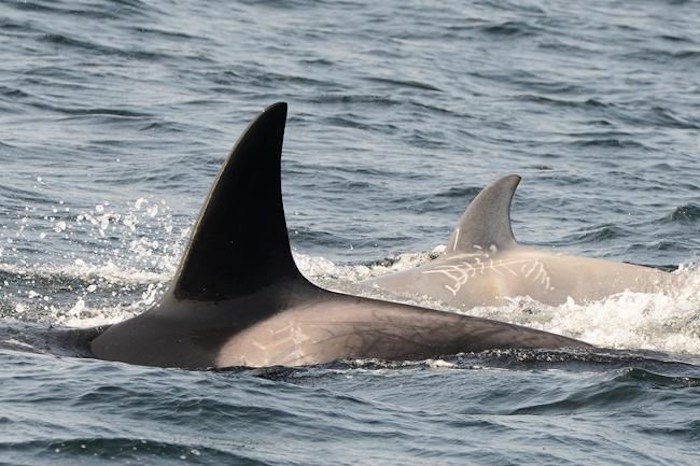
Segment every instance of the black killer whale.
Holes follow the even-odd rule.
[[[198,369],[235,367],[296,366],[328,363],[339,359],[376,358],[383,360],[416,360],[491,349],[516,348],[543,349],[590,347],[586,343],[550,333],[491,320],[327,291],[309,282],[298,270],[291,253],[282,201],[280,165],[287,110],[286,103],[277,103],[264,110],[246,129],[219,172],[194,228],[177,273],[168,290],[154,307],[135,317],[111,326],[89,343],[93,357],[141,365]]]

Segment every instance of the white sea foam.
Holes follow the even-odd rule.
[[[436,257],[444,252],[446,246],[439,246],[429,252],[407,253],[389,257],[382,261],[367,265],[338,265],[325,258],[296,253],[294,255],[295,262],[304,275],[310,278],[325,281],[329,279],[335,279],[347,282],[356,282],[369,279],[386,274],[410,269],[421,265]]]
[[[90,264],[81,259],[76,259],[74,263],[69,265],[33,264],[29,266],[24,265],[0,263],[0,271],[13,275],[31,278],[60,278],[84,280],[95,279],[106,282],[122,284],[134,284],[157,283],[169,280],[172,275],[171,270],[165,270],[161,272],[156,272],[121,266],[110,261],[103,264]]]

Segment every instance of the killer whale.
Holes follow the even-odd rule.
[[[449,237],[445,253],[432,261],[413,269],[382,276],[363,282],[395,295],[405,297],[426,296],[440,301],[454,308],[468,309],[473,307],[504,305],[514,297],[529,297],[540,303],[555,306],[565,303],[570,299],[580,303],[596,301],[624,291],[654,293],[671,291],[678,280],[676,275],[657,269],[612,261],[564,254],[520,245],[513,235],[510,216],[512,200],[522,177],[516,175],[509,175],[497,180],[483,189],[468,206]]]
[[[89,343],[93,357],[141,365],[198,369],[234,367],[294,366],[320,364],[342,359],[373,358],[388,360],[424,359],[460,353],[502,348],[587,348],[587,343],[546,332],[496,321],[327,291],[309,282],[296,267],[290,248],[282,200],[280,165],[287,110],[286,103],[277,103],[264,110],[245,130],[221,168],[197,221],[175,277],[162,299],[152,308],[137,316],[111,326]]]

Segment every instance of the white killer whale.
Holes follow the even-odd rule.
[[[558,253],[520,245],[515,239],[512,231],[510,214],[512,200],[521,178],[515,174],[497,180],[482,190],[469,205],[451,234],[444,254],[422,266],[368,280],[364,283],[401,297],[427,297],[441,301],[451,307],[465,309],[481,306],[505,305],[514,297],[528,297],[540,303],[554,306],[563,304],[570,300],[580,303],[596,301],[624,291],[655,293],[672,289],[678,278],[673,274],[652,268],[605,260]]]
[[[234,367],[295,366],[327,363],[338,359],[377,358],[384,360],[422,359],[499,348],[537,348],[590,347],[586,343],[549,333],[496,321],[326,291],[307,281],[297,269],[290,250],[281,194],[280,163],[287,109],[286,103],[278,103],[264,110],[244,132],[221,169],[200,214],[174,280],[158,304],[138,316],[113,325],[90,342],[93,357],[141,365],[195,369]]]

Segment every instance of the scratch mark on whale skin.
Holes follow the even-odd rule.
[[[516,260],[507,262],[501,261],[496,262],[486,254],[471,254],[465,255],[472,258],[473,262],[466,261],[455,264],[439,265],[430,270],[423,271],[422,274],[431,274],[442,275],[445,279],[442,285],[454,296],[473,278],[479,275],[484,276],[489,270],[501,277],[508,274],[516,278],[521,277],[540,285],[548,292],[554,289],[551,285],[551,278],[542,262],[537,259]],[[488,259],[488,263],[481,259]]]

